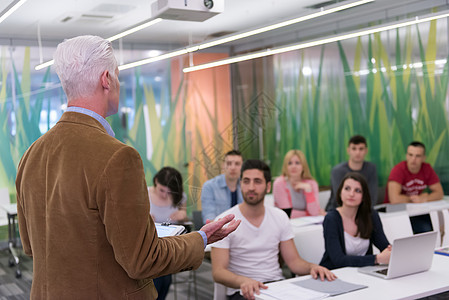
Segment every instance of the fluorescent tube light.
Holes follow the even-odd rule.
[[[203,64],[182,69],[184,73],[205,69],[239,62],[286,52],[302,49],[348,39],[376,33],[408,26],[426,22],[437,19],[445,18],[449,16],[449,11],[444,11],[442,12],[423,16],[422,18],[416,17],[407,21],[391,23],[388,25],[382,25],[371,28],[333,36],[292,45],[251,53]]]
[[[106,39],[108,40],[112,42],[112,41],[116,40],[133,33],[141,30],[150,26],[154,25],[158,23],[163,20],[160,18],[159,18],[143,23],[123,32]],[[52,65],[54,62],[54,60],[51,60],[44,63],[35,66],[35,70],[40,70],[47,67]]]
[[[145,59],[131,63],[125,64],[118,67],[119,71],[142,65],[147,64],[158,61],[181,55],[186,54],[188,53],[187,49],[183,49],[179,50],[167,53],[154,57]]]
[[[163,20],[160,18],[158,18],[142,24],[130,29],[118,34],[106,39],[108,40],[112,42],[112,41],[116,40],[133,33],[141,30],[158,23]]]
[[[322,16],[347,9],[375,1],[376,0],[360,0],[356,1],[344,1],[349,2],[343,5],[333,6],[326,9],[322,8],[320,11],[296,18],[249,31],[220,38],[211,41],[196,45],[180,50],[176,50],[163,55],[158,59],[146,59],[123,65],[118,68],[121,70],[131,68],[172,57],[177,56],[173,53],[180,53],[180,55],[193,52],[215,46],[251,36],[283,27],[301,22]]]
[[[55,60],[52,60],[48,61],[44,63],[40,64],[36,66],[35,65],[35,70],[40,70],[49,66],[53,65],[54,61]]]
[[[14,12],[28,0],[15,0],[17,1],[13,1],[0,15],[0,23],[2,22]]]
[[[329,14],[347,9],[375,1],[373,0],[361,0],[342,5],[337,6],[326,9],[322,8],[320,11],[292,19],[260,28],[218,39],[198,45],[198,50],[206,49],[207,48],[222,44],[240,39],[255,35],[287,26],[298,23]]]

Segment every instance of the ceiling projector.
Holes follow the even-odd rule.
[[[164,19],[188,21],[202,22],[224,11],[224,0],[157,0],[151,4],[152,18],[160,18]]]

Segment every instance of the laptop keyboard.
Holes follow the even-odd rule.
[[[388,271],[388,268],[384,269],[383,269],[375,271],[375,272],[380,274],[387,275]]]

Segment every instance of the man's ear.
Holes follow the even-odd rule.
[[[271,189],[271,182],[268,182],[267,185],[266,189],[266,193],[270,193]]]
[[[101,75],[100,79],[103,89],[109,90],[110,85],[109,76],[109,71],[107,70],[105,70]]]

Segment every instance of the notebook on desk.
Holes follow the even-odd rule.
[[[186,231],[184,226],[180,225],[174,225],[162,223],[155,223],[158,236],[159,237],[174,236],[182,234]]]
[[[386,265],[362,267],[358,269],[359,272],[379,277],[385,279],[390,279],[429,270],[432,263],[437,236],[438,232],[433,231],[393,240],[392,250],[388,267]]]

